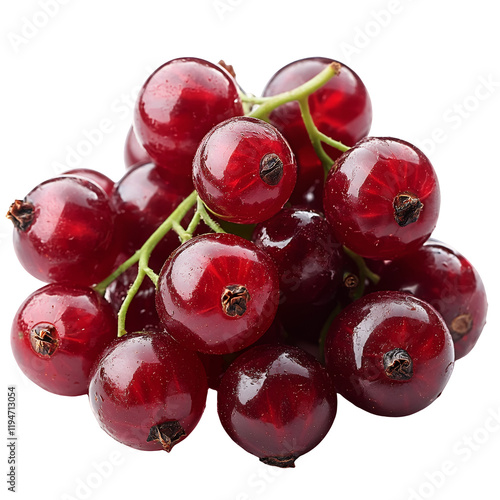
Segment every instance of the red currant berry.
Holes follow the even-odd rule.
[[[200,197],[211,211],[223,220],[244,224],[256,223],[267,219],[279,211],[291,195],[296,179],[296,165],[292,151],[282,136],[274,127],[259,119],[247,117],[236,117],[228,120],[214,127],[205,137],[198,148],[193,164],[193,182]]]
[[[110,305],[97,293],[91,289],[60,284],[50,284],[36,291],[27,298],[17,312],[12,325],[11,340],[14,356],[20,368],[27,377],[42,388],[52,393],[69,396],[86,395],[91,368],[103,350],[116,336],[116,317]]]
[[[147,163],[151,162],[151,158],[146,151],[139,142],[132,126],[131,126],[127,135],[125,144],[124,153],[125,166],[128,169],[136,165]]]
[[[77,168],[64,172],[62,175],[66,176],[79,177],[86,179],[93,182],[102,189],[109,197],[113,193],[114,183],[110,178],[98,171],[90,169],[82,168]]]
[[[386,416],[403,416],[412,414],[428,406],[441,394],[453,370],[454,360],[453,341],[441,316],[427,303],[409,294],[393,291],[372,293],[356,301],[342,311],[332,324],[325,343],[325,361],[337,392],[357,406],[371,413]]]
[[[106,349],[94,370],[89,387],[89,400],[95,416],[103,430],[119,442],[139,450],[164,450],[169,452],[173,446],[187,437],[194,429],[201,417],[205,407],[208,387],[203,366],[195,353],[184,348],[171,339],[166,333],[143,333],[128,334],[121,339],[117,339]]]
[[[406,256],[391,262],[385,267],[378,288],[382,290],[398,290],[410,293],[432,305],[444,319],[453,338],[455,349],[455,359],[462,358],[474,347],[486,322],[487,300],[484,286],[480,276],[475,269],[465,257],[443,243],[431,239],[423,246],[416,251]]]
[[[222,379],[218,392],[218,412],[222,425],[231,438],[241,447],[259,458],[263,463],[280,467],[294,467],[295,460],[318,445],[326,435],[332,424],[336,415],[337,399],[331,382],[326,371],[319,362],[303,351],[293,347],[265,345],[253,348],[238,358],[228,369]]]
[[[187,186],[183,183],[178,183],[173,179],[169,179],[161,174],[161,169],[152,163],[148,163],[131,168],[116,185],[112,199],[117,215],[117,229],[124,237],[124,252],[131,256],[141,246],[192,190],[192,186]],[[173,250],[179,246],[179,238],[175,232],[170,231],[155,249],[152,256],[153,260],[153,268],[160,268]]]
[[[103,260],[113,263],[119,250],[112,245],[115,213],[105,192],[93,182],[79,177],[62,176],[44,182],[33,189],[24,200],[17,200],[11,205],[8,215],[14,225],[14,247],[17,255],[24,268],[35,277],[46,282],[56,282],[69,281],[74,284],[83,285],[92,285],[103,279],[112,270],[102,265]],[[117,252],[112,256],[108,255],[112,252]]]
[[[298,163],[297,168],[297,180],[296,185],[289,200],[292,207],[310,210],[323,213],[323,201],[325,178],[324,168],[318,158],[318,163],[304,170]]]
[[[138,97],[135,110],[134,127],[138,139],[155,163],[166,169],[180,172],[190,179],[192,160],[200,141],[216,124],[231,117],[244,114],[236,82],[223,68],[201,59],[191,58],[173,59],[156,70],[145,83]]]
[[[215,354],[208,354],[197,352],[206,370],[209,388],[218,390],[222,376],[235,359],[256,346],[267,344],[285,344],[286,334],[279,320],[276,316],[269,329],[255,342],[248,347],[240,351],[223,355]]]
[[[357,74],[344,64],[338,62],[341,71],[328,81],[325,85],[309,96],[308,100],[313,120],[320,131],[334,139],[348,145],[353,145],[368,134],[372,119],[372,110],[371,101],[365,86]],[[287,139],[297,157],[298,164],[309,166],[317,163],[317,158],[304,125],[298,103],[294,101],[279,106],[270,115],[270,121]],[[282,68],[273,76],[264,89],[263,96],[270,96],[289,91],[306,82],[318,74],[334,61],[326,58],[315,57],[295,61]],[[328,152],[334,159],[341,155],[339,150],[326,146]]]
[[[160,319],[168,332],[180,343],[193,350],[214,354],[223,354],[241,350],[256,341],[270,327],[275,315],[279,298],[279,288],[276,268],[270,257],[250,242],[232,234],[206,234],[192,239],[178,248],[167,261],[160,274],[156,297],[156,305]]]
[[[336,299],[333,297],[325,301],[324,298],[320,301],[304,304],[285,303],[280,305],[277,312],[277,317],[283,326],[286,333],[285,340],[288,345],[299,347],[318,359],[322,361],[322,356],[320,352],[320,340],[325,324],[329,319],[336,307]]]
[[[376,259],[392,259],[413,252],[426,241],[435,227],[439,213],[440,193],[436,174],[430,162],[424,154],[414,146],[402,140],[390,138],[368,138],[361,141],[339,158],[327,177],[325,189],[324,212],[333,229],[336,238],[353,251],[364,257]]]
[[[349,146],[353,145],[368,134],[372,119],[372,106],[366,87],[356,73],[346,66],[340,63],[340,72],[318,90],[308,97],[312,118],[319,130],[328,136]],[[270,123],[277,127],[287,140],[296,156],[298,171],[297,184],[291,199],[293,205],[302,205],[302,200],[307,197],[319,187],[319,191],[314,196],[322,205],[323,187],[323,168],[313,148],[308,134],[304,125],[298,103],[290,102],[275,109],[270,115]],[[271,78],[263,92],[263,96],[272,96],[292,89],[304,83],[318,74],[334,61],[326,58],[313,57],[296,61],[282,68]],[[334,161],[342,152],[325,144],[325,150]],[[309,205],[310,208],[316,209],[319,207]]]
[[[336,242],[331,234],[331,230],[326,220],[316,212],[296,209],[283,209],[270,219],[256,226],[252,239],[254,243],[272,257],[277,266],[280,279],[281,302],[298,303],[309,303],[328,298],[333,296],[342,276],[343,257],[340,244]]]

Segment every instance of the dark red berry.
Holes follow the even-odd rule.
[[[235,359],[236,359],[244,353],[258,345],[271,344],[286,344],[286,334],[279,320],[276,316],[273,322],[266,332],[255,342],[251,345],[243,350],[232,353],[222,355],[218,354],[212,354],[198,353],[207,374],[208,383],[210,389],[218,390],[222,376]]]
[[[151,158],[146,151],[139,142],[134,131],[133,127],[131,126],[127,135],[125,145],[124,151],[124,155],[125,165],[127,169],[131,168],[137,165],[151,162]]]
[[[285,331],[285,343],[294,346],[299,347],[318,359],[322,360],[320,349],[321,336],[326,323],[329,319],[336,307],[336,300],[334,296],[326,300],[323,298],[319,301],[303,304],[284,303],[279,306],[277,313],[277,317],[281,323]]]
[[[187,437],[195,427],[200,419],[206,405],[207,387],[206,376],[202,365],[196,354],[182,347],[164,333],[151,333],[143,332],[131,334],[116,340],[106,349],[94,370],[89,387],[89,399],[94,414],[100,425],[108,434],[121,443],[140,450],[164,450],[169,452],[173,446]]]
[[[326,301],[333,296],[342,276],[343,257],[340,245],[333,237],[329,225],[325,219],[316,212],[296,209],[283,209],[270,219],[257,225],[252,238],[254,243],[272,257],[277,266],[280,279],[281,302],[298,303],[311,303],[320,300]]]
[[[183,182],[176,182],[177,179],[162,175],[160,168],[151,163],[146,163],[129,170],[116,185],[112,198],[117,214],[117,226],[118,232],[124,235],[124,244],[123,251],[130,256],[143,245],[150,236],[173,211],[186,196],[192,191],[192,187]],[[180,243],[179,238],[174,231],[170,231],[163,239],[155,249],[152,256],[152,267],[158,271],[173,250],[178,247]]]
[[[14,356],[21,369],[28,378],[45,390],[61,395],[72,396],[86,394],[88,386],[91,368],[103,350],[116,336],[116,317],[111,307],[99,294],[88,288],[57,284],[50,284],[36,291],[27,298],[17,312],[12,325],[11,340]]]
[[[222,378],[218,393],[218,412],[222,425],[231,438],[241,447],[259,458],[263,463],[280,467],[294,467],[295,460],[318,445],[328,432],[336,415],[337,401],[333,386],[325,369],[310,355],[295,347],[266,345],[253,348],[242,355],[230,366]]]
[[[393,259],[414,251],[425,242],[436,225],[440,203],[440,193],[436,174],[430,162],[424,154],[414,146],[402,140],[390,138],[368,138],[361,141],[339,158],[327,177],[325,188],[324,212],[333,229],[336,239],[361,256],[376,259]]]
[[[206,234],[192,239],[185,243],[174,252],[161,271],[157,289],[156,304],[159,316],[167,331],[180,343],[191,349],[212,354],[223,354],[241,350],[256,341],[269,327],[274,319],[279,299],[278,278],[276,268],[270,257],[250,242],[232,234]]]
[[[440,314],[445,321],[453,338],[455,349],[455,360],[465,356],[475,345],[485,324],[488,305],[484,286],[480,276],[475,269],[465,257],[448,246],[435,240],[429,240],[426,244],[414,252],[390,263],[384,268],[381,280],[378,285],[379,290],[398,290],[410,293],[432,305]]]
[[[84,168],[77,168],[65,172],[60,175],[65,175],[84,178],[93,182],[97,185],[102,188],[105,193],[109,196],[113,193],[114,183],[109,177],[98,171],[90,169]]]
[[[407,293],[390,291],[372,293],[356,301],[342,311],[332,324],[326,340],[325,351],[326,365],[338,393],[360,408],[375,414],[387,416],[402,416],[412,414],[428,406],[441,394],[453,370],[454,356],[453,342],[446,326],[440,315],[427,303]]]
[[[135,110],[134,129],[139,141],[156,164],[167,170],[176,172],[190,179],[192,159],[201,140],[215,125],[231,117],[244,114],[236,83],[232,77],[221,67],[204,60],[195,58],[181,58],[172,60],[157,69],[145,83],[138,97]]]
[[[339,62],[340,72],[321,88],[308,97],[309,105],[314,122],[322,133],[349,146],[353,145],[368,134],[372,119],[372,106],[366,87],[356,73]],[[314,195],[322,206],[323,168],[313,148],[308,134],[304,126],[298,103],[290,102],[279,107],[270,114],[270,121],[285,137],[296,155],[298,168],[298,177],[296,187],[292,196],[292,204],[302,206],[301,201],[315,191],[315,186],[319,183],[319,190]],[[271,96],[293,89],[314,77],[334,61],[326,58],[313,57],[295,61],[282,68],[271,78],[263,92],[263,96]],[[325,149],[334,161],[342,152],[325,144]],[[319,207],[309,205],[310,208],[317,209]],[[317,176],[318,171],[321,175]]]
[[[236,117],[228,120],[214,127],[205,137],[198,148],[193,164],[193,182],[200,197],[210,210],[222,219],[243,224],[255,223],[267,219],[279,211],[290,197],[296,180],[296,166],[294,156],[287,143],[276,129],[262,120],[248,117]]]
[[[372,105],[366,88],[356,73],[342,63],[337,63],[340,67],[339,73],[331,79],[321,88],[309,96],[308,100],[313,120],[320,131],[334,139],[347,145],[351,146],[367,135],[370,129],[372,118]],[[300,112],[298,102],[290,102],[279,107],[270,114],[270,122],[280,130],[289,142],[298,159],[298,163],[309,166],[317,163],[317,157],[312,146]],[[271,96],[293,89],[309,80],[318,74],[334,61],[326,58],[314,57],[299,60],[291,63],[281,69],[273,76],[264,89],[263,96]],[[340,151],[327,147],[328,152],[334,159],[340,156]]]
[[[61,176],[44,182],[33,189],[24,200],[17,200],[10,208],[8,216],[14,224],[14,247],[19,260],[26,270],[41,281],[50,282],[68,281],[80,285],[93,285],[106,277],[113,270],[102,264],[109,260],[111,266],[119,250],[112,245],[115,217],[115,213],[105,192],[93,182],[79,177]]]
[[[289,200],[290,205],[295,208],[310,210],[323,213],[323,201],[325,178],[324,169],[319,159],[317,163],[309,168],[304,169],[297,163],[297,180],[296,185]]]

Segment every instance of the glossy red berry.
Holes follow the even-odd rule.
[[[131,126],[127,135],[125,144],[124,153],[124,159],[126,168],[128,169],[140,164],[149,163],[151,162],[151,158],[146,151],[139,142],[132,126]]]
[[[223,220],[244,224],[256,223],[267,219],[279,211],[287,201],[291,194],[296,181],[296,165],[292,151],[280,133],[272,126],[261,120],[249,117],[236,117],[228,120],[214,127],[205,137],[198,148],[193,164],[193,182],[200,197],[210,210]]]
[[[462,358],[475,346],[485,324],[488,305],[484,285],[478,273],[465,257],[448,246],[435,240],[429,240],[426,244],[411,254],[391,262],[385,267],[378,288],[382,290],[398,290],[410,293],[432,305],[444,319],[453,338],[455,349],[455,359]]]
[[[317,163],[306,169],[302,168],[299,163],[297,166],[297,181],[293,192],[289,200],[290,205],[295,208],[299,208],[309,210],[314,210],[323,214],[323,201],[325,178],[325,171],[319,159]]]
[[[266,332],[255,342],[248,347],[236,352],[222,355],[218,354],[207,354],[198,352],[200,359],[204,365],[210,389],[218,390],[222,376],[235,359],[256,346],[267,344],[277,345],[278,344],[285,345],[287,336],[279,320],[276,316],[273,322]]]
[[[156,304],[159,317],[166,329],[179,343],[193,350],[214,354],[222,354],[238,351],[250,345],[266,332],[274,319],[279,299],[278,278],[276,268],[270,257],[250,242],[240,237],[228,234],[208,234],[193,238],[176,250],[161,270],[157,289]]]
[[[371,413],[386,416],[402,416],[412,414],[428,406],[441,394],[453,370],[454,360],[453,342],[446,325],[439,314],[427,303],[407,293],[388,291],[372,293],[356,301],[342,311],[330,327],[325,346],[325,361],[337,392],[357,406]]]
[[[84,178],[93,182],[97,185],[102,188],[105,193],[109,196],[113,193],[114,183],[109,177],[98,171],[90,169],[84,168],[77,168],[65,172],[60,175],[65,175]]]
[[[367,135],[371,127],[372,115],[371,101],[365,86],[357,74],[344,64],[338,63],[340,67],[340,72],[314,93],[309,96],[308,100],[313,120],[320,131],[334,139],[347,145],[351,146]],[[317,158],[302,119],[298,103],[290,102],[276,108],[270,115],[270,122],[278,128],[287,139],[296,155],[299,165],[309,166],[317,163]],[[267,97],[291,90],[311,79],[318,74],[334,61],[326,58],[315,57],[298,60],[287,65],[281,69],[273,76],[264,89],[263,95]],[[339,150],[327,146],[328,151],[334,159],[340,156]]]
[[[241,447],[259,458],[263,463],[280,467],[294,467],[295,460],[318,445],[328,432],[336,415],[337,401],[333,386],[326,371],[319,362],[303,351],[293,347],[265,345],[253,348],[238,358],[228,369],[222,379],[218,392],[218,412],[222,425],[231,438]]]
[[[373,138],[363,139],[339,158],[327,177],[325,188],[324,211],[337,239],[343,244],[361,256],[376,259],[392,259],[413,252],[426,241],[436,225],[440,203],[440,192],[436,174],[429,160],[418,148],[402,140],[391,138]]]
[[[256,226],[252,239],[254,243],[272,257],[277,266],[280,279],[281,302],[296,303],[311,303],[320,300],[326,301],[335,294],[336,288],[340,283],[342,275],[343,256],[340,244],[333,238],[329,225],[322,215],[312,211],[293,209],[283,209],[270,219],[261,223]]]
[[[182,58],[169,61],[154,72],[145,83],[138,97],[135,110],[134,129],[140,142],[155,163],[168,170],[184,174],[187,178],[191,178],[191,166],[193,157],[200,141],[216,124],[234,116],[243,115],[243,110],[236,83],[232,77],[221,67],[204,60],[195,58]]]
[[[371,101],[365,86],[357,74],[344,64],[340,64],[340,73],[307,98],[312,117],[319,130],[328,136],[349,146],[353,145],[369,133],[372,119],[372,110]],[[297,184],[291,199],[292,204],[303,206],[303,202],[312,196],[322,205],[323,191],[323,168],[313,148],[302,119],[298,103],[290,102],[279,107],[270,114],[270,123],[277,127],[287,140],[296,156],[298,168]],[[326,58],[315,57],[295,61],[282,68],[273,76],[264,89],[263,95],[268,97],[293,89],[314,77],[334,61]],[[327,152],[333,161],[341,155],[340,150],[324,145]],[[318,209],[318,206],[308,204],[309,208]]]
[[[164,333],[143,333],[128,334],[112,343],[105,351],[95,367],[89,387],[89,399],[94,414],[100,425],[111,437],[124,444],[140,450],[164,450],[169,452],[173,446],[187,437],[194,429],[201,417],[206,404],[207,388],[206,376],[202,365],[196,354],[182,347]]]
[[[79,177],[61,176],[44,182],[36,187],[22,200],[17,200],[11,205],[8,215],[14,225],[14,247],[17,255],[24,268],[35,277],[46,282],[59,282],[66,281],[80,285],[92,285],[105,278],[112,269],[102,265],[104,261],[112,263],[117,255],[109,255],[119,250],[112,245],[115,217],[115,213],[105,192],[93,182]]]
[[[162,175],[160,168],[151,163],[138,165],[128,171],[116,185],[113,194],[112,199],[117,215],[116,221],[118,232],[124,236],[123,252],[131,255],[142,246],[151,235],[192,190],[191,186],[177,182],[175,178],[170,178]],[[180,242],[178,236],[174,231],[170,231],[155,249],[152,256],[153,260],[153,268],[159,270],[172,251],[179,246]]]
[[[42,388],[52,393],[69,396],[86,395],[91,368],[104,349],[116,336],[116,317],[110,305],[97,293],[90,288],[78,287],[61,284],[50,284],[36,291],[27,298],[17,312],[12,324],[11,341],[14,356],[20,368],[27,377]]]

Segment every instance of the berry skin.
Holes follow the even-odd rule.
[[[436,225],[440,203],[440,191],[435,171],[426,156],[416,147],[402,140],[391,138],[377,138],[371,137],[363,140],[340,157],[330,172],[326,180],[324,201],[324,212],[337,240],[361,256],[376,259],[392,259],[413,252],[426,241]]]
[[[273,259],[277,266],[280,280],[281,303],[310,303],[327,299],[333,296],[342,276],[343,257],[340,246],[333,238],[330,227],[324,218],[316,212],[296,209],[283,209],[270,219],[257,225],[252,238],[253,242]]]
[[[224,354],[240,350],[255,342],[270,327],[275,315],[279,298],[279,284],[276,268],[270,257],[250,242],[240,237],[228,234],[208,234],[193,238],[181,246],[173,253],[160,272],[156,297],[156,306],[161,321],[170,335],[187,348],[210,354]]]
[[[140,164],[149,163],[151,162],[151,158],[146,151],[139,142],[132,126],[131,126],[127,135],[125,144],[124,153],[124,159],[126,168],[128,169]]]
[[[222,425],[231,438],[242,448],[256,456],[264,463],[284,468],[293,467],[296,459],[318,445],[328,432],[335,418],[337,406],[337,399],[330,379],[324,367],[310,355],[295,347],[265,345],[256,347],[243,354],[231,365],[223,376],[218,392],[218,412]]]
[[[371,413],[386,416],[403,416],[412,414],[428,406],[441,394],[453,370],[454,360],[453,342],[446,325],[439,314],[427,303],[407,293],[389,291],[372,293],[356,301],[342,311],[333,322],[327,335],[325,347],[325,361],[337,392],[357,406]]]
[[[165,169],[183,174],[190,179],[192,160],[200,141],[216,124],[234,116],[243,115],[243,109],[235,81],[224,69],[205,60],[194,58],[181,58],[169,61],[154,72],[145,83],[137,99],[134,118],[134,129],[140,142],[155,163]]]
[[[435,240],[430,240],[420,248],[407,256],[390,262],[383,270],[382,278],[378,285],[379,290],[398,290],[410,293],[432,305],[444,319],[453,338],[455,349],[455,359],[461,358],[470,352],[476,343],[485,324],[488,305],[484,285],[478,273],[465,257],[448,246]]]
[[[372,116],[371,101],[366,88],[357,74],[344,64],[340,63],[340,72],[322,87],[309,96],[308,100],[313,121],[321,132],[349,146],[353,145],[368,134],[371,126]],[[270,113],[270,121],[286,138],[296,155],[299,165],[313,166],[318,161],[302,119],[298,103],[292,102],[281,105]],[[273,76],[264,89],[263,96],[269,97],[293,89],[314,77],[334,61],[326,58],[315,57],[295,61],[282,68]],[[334,159],[341,155],[339,150],[326,146],[326,150]]]
[[[114,183],[110,178],[98,171],[90,169],[82,168],[77,168],[65,172],[60,175],[69,176],[80,177],[91,181],[103,189],[103,190],[109,197],[113,193]]]
[[[91,368],[106,346],[116,338],[116,317],[111,307],[99,294],[88,288],[59,284],[49,284],[30,295],[19,308],[13,321],[11,333],[11,343],[14,356],[20,368],[27,377],[42,388],[52,393],[69,396],[86,395]]]
[[[357,74],[345,65],[341,64],[341,68],[339,73],[308,98],[312,117],[319,130],[328,136],[350,147],[369,134],[372,118],[372,110],[371,101],[365,86]],[[309,208],[322,210],[323,184],[323,168],[313,148],[302,119],[298,103],[290,102],[278,107],[270,115],[270,121],[285,137],[295,154],[298,167],[297,185],[291,198],[292,205],[304,206],[304,200],[313,198],[319,202],[319,206],[308,204]],[[315,57],[295,61],[279,70],[266,85],[263,95],[269,97],[292,89],[302,84],[319,73],[334,61],[330,59]],[[325,151],[334,161],[342,152],[325,144]]]
[[[17,200],[10,208],[8,216],[14,224],[14,247],[20,262],[27,271],[39,280],[47,282],[57,282],[68,281],[74,284],[86,286],[95,284],[104,278],[112,271],[111,267],[102,265],[105,260],[111,266],[119,249],[113,245],[113,234],[115,213],[105,192],[93,182],[79,177],[61,176],[44,182],[33,189],[24,200]]]
[[[196,426],[202,415],[205,407],[208,388],[204,368],[196,354],[184,348],[171,339],[166,333],[142,333],[127,334],[124,338],[117,339],[106,349],[94,370],[89,387],[89,399],[94,415],[103,430],[119,442],[136,449],[153,451],[162,449],[169,452],[173,446],[187,437]]]
[[[193,182],[200,197],[210,210],[221,219],[242,224],[250,224],[260,222],[269,218],[281,209],[292,193],[296,180],[296,165],[292,151],[282,136],[274,127],[259,119],[248,117],[236,117],[219,124],[208,133],[200,144],[193,162]]]

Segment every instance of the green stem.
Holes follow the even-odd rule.
[[[182,237],[181,238],[181,242],[184,243],[193,237],[194,232],[198,226],[201,219],[201,216],[198,210],[197,208],[185,232],[186,234]]]
[[[104,295],[106,289],[112,282],[133,265],[139,261],[140,255],[140,250],[139,250],[122,264],[111,274],[104,280],[94,287],[94,290],[100,294],[100,295]]]
[[[176,221],[172,221],[172,230],[176,232],[180,238],[181,242],[182,242],[186,241],[192,237],[192,235],[188,234],[187,230],[184,229],[181,225],[181,224]]]
[[[299,100],[311,94],[323,86],[333,77],[339,73],[340,69],[340,64],[334,62],[329,65],[317,75],[308,81],[293,90],[281,93],[271,97],[259,98],[253,102],[261,105],[250,113],[246,116],[267,120],[271,112],[276,108],[286,103]]]
[[[240,97],[242,101],[242,102],[252,104],[263,104],[270,101],[273,97],[257,97],[257,96],[240,93]]]
[[[350,147],[345,145],[342,143],[333,139],[319,131],[317,128],[317,134],[320,140],[325,143],[341,151],[342,152],[344,152],[350,149]]]
[[[145,277],[148,276],[156,286],[158,281],[158,276],[149,266],[149,261],[151,254],[156,246],[175,223],[179,224],[189,210],[193,207],[197,200],[197,194],[194,190],[188,197],[183,200],[171,214],[148,239],[136,253],[134,257],[138,255],[138,273],[134,282],[130,288],[125,299],[120,308],[118,315],[118,336],[121,337],[127,333],[125,328],[126,316],[130,305],[142,284]],[[113,274],[98,286],[102,288],[103,284],[109,280],[112,276],[116,275],[116,270]]]
[[[201,218],[210,229],[217,233],[226,233],[219,224],[211,218],[202,200],[198,196],[197,201],[197,213],[200,213]]]
[[[345,246],[344,245],[343,249],[346,254],[354,261],[358,269],[359,277],[359,283],[353,295],[353,298],[356,300],[363,296],[364,291],[365,287],[365,282],[368,278],[372,283],[377,284],[380,280],[380,276],[370,270],[366,263],[365,259]]]
[[[321,143],[319,135],[319,131],[314,123],[310,110],[307,96],[298,101],[304,124],[314,149],[324,168],[326,174],[329,172],[334,162],[325,151]]]

